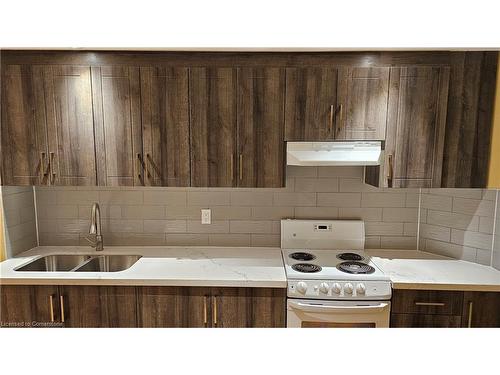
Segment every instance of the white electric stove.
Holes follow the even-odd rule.
[[[281,247],[288,281],[287,300],[288,309],[287,326],[295,327],[385,327],[389,325],[391,289],[390,279],[379,270],[364,251],[365,234],[363,221],[353,220],[281,220]]]

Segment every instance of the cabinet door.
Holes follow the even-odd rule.
[[[115,186],[124,186],[143,185],[143,172],[140,106],[140,91],[139,68],[123,66],[92,67],[92,86],[94,114],[94,121],[96,128],[96,146],[98,181],[98,185]]]
[[[141,67],[141,95],[144,163],[145,169],[145,184],[149,186],[190,186],[189,118],[188,68]]]
[[[391,316],[390,327],[393,328],[459,328],[461,323],[461,316],[447,315],[437,315],[415,314],[396,314],[392,313]]]
[[[57,287],[53,286],[12,286],[2,285],[0,288],[0,312],[0,327],[43,327],[58,326],[59,319],[57,295]]]
[[[443,151],[447,104],[449,76],[449,67],[407,67],[405,68],[392,68],[389,98],[389,113],[386,148],[386,180],[384,186],[393,187],[440,187],[443,158]]]
[[[89,286],[62,286],[60,289],[60,309],[61,319],[66,327],[84,328],[87,327],[103,328],[110,327],[137,327],[136,312],[136,291],[135,287],[111,287]]]
[[[317,141],[332,140],[334,137],[335,119],[335,114],[337,110],[337,69],[328,67],[310,67],[306,68],[286,68],[286,93],[285,116],[286,141]]]
[[[462,326],[465,327],[475,328],[492,327],[500,328],[500,293],[496,292],[464,292],[464,303],[462,317]]]
[[[285,327],[285,304],[286,298],[284,289],[252,288],[219,288],[212,290],[212,327],[229,328],[246,328],[259,327],[264,328]]]
[[[187,287],[138,287],[138,321],[139,327],[149,327],[196,328],[207,327],[209,323],[210,308],[209,303],[209,290],[205,288]]]
[[[71,185],[75,186],[84,185],[96,185],[96,167],[91,82],[90,67],[78,66],[46,66],[45,71],[45,83],[47,122],[49,147],[50,170],[50,180],[52,185]]]
[[[236,147],[236,69],[228,68],[191,68],[190,77],[191,159],[191,185],[199,187],[230,187],[235,185],[235,170],[234,166]]]
[[[43,69],[37,66],[19,65],[9,65],[4,68],[2,80],[2,101],[1,110],[2,124],[1,128],[3,185],[48,185],[48,158],[47,137],[45,121],[46,121],[43,84]]]
[[[385,140],[386,127],[388,111],[389,91],[389,76],[390,68],[386,67],[376,68],[366,68],[357,67],[353,68],[339,68],[338,94],[339,107],[336,118],[336,139],[355,140]]]
[[[238,74],[238,186],[245,187],[284,187],[284,142],[283,138],[284,120],[284,106],[285,72],[283,68],[240,68]]]

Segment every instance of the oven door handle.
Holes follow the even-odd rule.
[[[341,313],[353,313],[380,312],[384,311],[389,305],[388,303],[382,302],[376,305],[362,305],[342,306],[322,305],[303,303],[304,302],[289,301],[289,306],[298,310],[306,311],[311,312],[318,312]]]

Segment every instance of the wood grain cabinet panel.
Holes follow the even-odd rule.
[[[43,69],[39,66],[23,65],[6,65],[2,70],[1,138],[2,142],[2,184],[7,185],[45,185],[49,184],[48,175],[48,151],[44,91]]]
[[[238,168],[238,187],[284,187],[284,182],[284,105],[285,83],[285,70],[281,68],[240,68],[238,72]]]
[[[462,311],[463,296],[463,292],[447,291],[419,290],[401,290],[397,289],[393,291],[391,307],[391,312],[396,313],[407,313],[426,314],[431,315],[435,314],[444,315],[456,315],[460,316]]]
[[[449,67],[433,67],[417,66],[401,68],[391,68],[391,79],[389,95],[389,113],[386,149],[386,176],[384,186],[393,187],[440,187],[443,161],[443,155],[449,76]]]
[[[208,288],[185,287],[138,287],[138,321],[140,327],[151,328],[157,327],[176,328],[200,328],[209,326],[209,317],[211,306],[209,302],[210,296],[210,292]]]
[[[190,125],[191,149],[191,185],[199,187],[230,187],[235,186],[236,130],[237,125],[236,114],[237,92],[237,70],[232,68],[190,68],[190,115],[191,121]]]
[[[386,126],[388,115],[389,87],[389,82],[390,68],[386,67],[367,68],[355,67],[339,68],[338,87],[338,105],[336,113],[336,131],[335,138],[349,140],[384,140],[386,135]]]
[[[464,300],[462,318],[462,327],[481,328],[493,327],[500,328],[500,293],[496,292],[464,292]]]
[[[460,328],[461,324],[461,316],[449,315],[437,315],[415,314],[391,314],[391,319],[390,324],[391,328]]]
[[[286,311],[285,302],[286,298],[284,289],[254,288],[220,288],[212,290],[212,327],[221,328],[277,328],[285,326],[285,317]]]
[[[103,66],[101,67],[92,67],[92,76],[94,121],[96,128],[96,149],[98,180],[99,185],[110,186],[125,186],[144,185],[142,155],[141,121],[140,108],[140,87],[139,68],[130,66]]]
[[[333,67],[306,67],[302,68],[286,68],[286,74],[285,137],[286,141],[317,141],[334,140],[335,115],[337,106],[337,69]]]
[[[190,186],[190,160],[189,137],[189,73],[187,68],[177,67],[144,67],[140,69],[141,81],[141,105],[144,169],[145,167],[145,186]]]
[[[60,286],[60,308],[61,320],[65,327],[84,328],[134,327],[137,327],[136,310],[136,287],[113,287],[91,286]]]
[[[50,185],[96,185],[96,167],[92,99],[90,67],[76,66],[46,66],[45,71],[45,94],[49,151],[50,173]]]
[[[58,292],[56,286],[36,286],[2,285],[0,288],[0,327],[36,327],[57,326],[60,319],[58,305]]]

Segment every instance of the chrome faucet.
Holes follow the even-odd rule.
[[[100,207],[98,203],[94,203],[92,208],[91,217],[91,224],[89,230],[89,234],[94,236],[94,239],[87,238],[93,248],[94,247],[98,251],[103,251],[103,237],[101,233]]]

